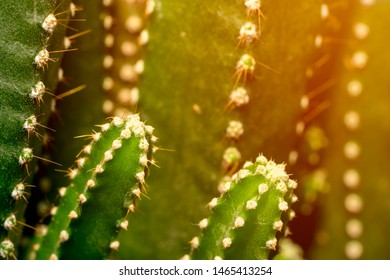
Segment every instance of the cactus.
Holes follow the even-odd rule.
[[[380,46],[386,45],[388,39],[381,33],[386,23],[387,1],[363,0],[317,0],[305,1],[279,0],[191,1],[169,0],[57,0],[31,0],[21,3],[5,0],[0,4],[1,38],[0,70],[1,110],[0,201],[0,258],[52,258],[177,259],[186,252],[192,252],[185,258],[202,259],[226,258],[241,259],[264,258],[359,259],[388,258],[388,253],[380,248],[387,245],[388,222],[377,219],[378,213],[388,213],[385,202],[389,181],[385,170],[387,125],[386,80],[387,50],[375,51]],[[123,123],[138,116],[145,121],[144,129],[154,126],[160,151],[152,161],[150,147],[145,158],[136,137],[130,137],[106,164],[105,172],[96,175],[96,187],[85,192],[85,185],[100,165],[112,142],[120,136]],[[141,195],[137,190],[137,174],[145,169],[149,173],[147,197],[138,201],[136,212],[133,200]],[[252,160],[266,158],[279,170],[283,183],[258,172],[264,163]],[[89,135],[93,125],[105,122],[104,118],[112,118],[113,125],[102,125],[103,132],[93,132],[93,145],[85,145],[80,135]],[[206,204],[218,194],[222,193],[209,218]],[[299,201],[292,206],[290,200],[296,200],[290,189],[296,180],[300,187],[295,191]],[[256,198],[257,209],[246,210],[247,202]],[[259,194],[260,184],[268,185],[268,192]],[[280,208],[280,201],[288,202],[288,212]],[[127,175],[120,180],[110,178],[122,173]],[[279,192],[283,184],[287,185],[288,193]],[[85,249],[83,254],[76,253],[75,247]],[[283,228],[275,233],[274,222]],[[73,164],[79,150],[84,150],[79,158]],[[199,237],[192,239],[196,226]],[[145,167],[150,161],[157,166]],[[98,218],[103,224],[91,223]],[[90,146],[90,157],[84,156]]]
[[[261,21],[262,33],[248,45],[239,39],[241,27],[249,20],[259,29],[256,13],[249,15],[244,1],[235,1],[228,5],[210,4],[203,1],[171,1],[167,3],[156,1],[156,7],[149,27],[150,39],[145,52],[145,71],[139,86],[141,95],[139,105],[140,113],[157,129],[160,145],[175,152],[162,154],[157,158],[160,165],[168,167],[156,170],[150,180],[150,185],[174,186],[170,188],[157,188],[149,201],[144,201],[139,205],[142,211],[151,213],[148,223],[140,219],[136,221],[133,229],[126,234],[130,240],[141,234],[147,237],[136,244],[128,244],[135,253],[134,259],[146,259],[155,257],[155,251],[144,250],[151,243],[163,253],[159,258],[178,258],[192,236],[193,226],[186,222],[188,215],[195,222],[208,215],[204,206],[215,193],[220,180],[226,175],[231,175],[247,160],[251,160],[260,152],[278,162],[287,162],[289,152],[294,147],[295,127],[300,118],[301,110],[299,103],[305,89],[304,65],[310,59],[305,54],[315,47],[308,44],[310,36],[314,36],[313,25],[321,21],[317,16],[320,3],[306,3],[296,6],[291,3],[285,8],[281,9],[285,2],[278,2],[261,8],[266,19]],[[252,75],[248,70],[245,82],[241,62],[245,63],[253,58],[257,61]],[[227,161],[224,153],[234,147],[239,153],[239,160]],[[298,25],[294,34],[284,31],[285,25]],[[237,91],[247,92],[242,101],[237,101]],[[294,47],[279,42],[292,40],[298,44]],[[306,21],[298,21],[299,13],[307,13]],[[277,54],[271,55],[276,48],[283,54],[282,58]],[[287,18],[289,23],[277,22],[280,17]],[[162,221],[178,230],[173,231],[158,220]],[[156,206],[152,200],[157,199],[164,202]],[[290,82],[280,83],[282,77]],[[278,92],[286,92],[281,99]],[[252,136],[250,131],[256,131],[256,135]],[[303,40],[294,40],[298,35]],[[199,17],[204,18],[199,25]],[[214,26],[212,31],[206,26]],[[189,176],[179,176],[188,172]]]
[[[83,149],[83,155],[76,160],[78,166],[70,171],[71,183],[68,187],[60,190],[62,198],[60,205],[54,209],[55,214],[52,218],[50,225],[42,241],[38,246],[37,259],[58,258],[57,252],[60,242],[66,242],[61,248],[61,258],[68,258],[97,259],[105,257],[110,248],[118,249],[118,241],[110,239],[118,229],[127,229],[128,222],[125,217],[135,206],[135,199],[140,198],[145,191],[145,173],[151,158],[152,142],[149,146],[152,136],[152,128],[141,123],[137,115],[132,115],[127,121],[115,116],[112,122],[102,125],[102,131],[91,135],[93,141]],[[84,248],[80,255],[80,248]]]
[[[66,25],[75,7],[71,6],[69,1],[62,1],[58,4],[51,1],[24,1],[20,3],[15,3],[11,1],[4,1],[0,4],[1,14],[1,23],[3,27],[1,31],[1,68],[0,72],[1,80],[1,137],[0,210],[0,221],[4,226],[0,228],[0,240],[4,239],[7,234],[18,235],[11,231],[15,229],[16,216],[12,211],[17,210],[16,215],[23,213],[23,206],[16,203],[26,196],[29,186],[27,178],[35,167],[34,158],[41,159],[40,155],[41,143],[35,139],[44,137],[37,131],[44,126],[50,112],[49,107],[42,105],[49,102],[48,93],[55,90],[57,79],[58,64],[52,66],[53,62],[59,61],[64,51],[62,40],[65,30],[60,24]]]
[[[278,232],[286,234],[286,225],[292,215],[291,204],[296,200],[291,191],[297,187],[296,181],[290,180],[284,169],[284,165],[269,161],[263,156],[259,156],[255,163],[249,162],[245,163],[244,167],[232,176],[232,181],[228,181],[224,184],[221,198],[213,198],[208,205],[213,211],[211,217],[199,221],[199,227],[204,231],[201,238],[195,237],[190,241],[193,249],[190,259],[220,259],[224,258],[247,259],[268,259],[271,251],[275,251],[280,234],[276,237]]]

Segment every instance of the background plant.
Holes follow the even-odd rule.
[[[368,259],[389,258],[384,248],[389,227],[379,213],[387,213],[388,176],[385,168],[387,160],[387,78],[386,25],[387,1],[362,0],[334,1],[225,1],[92,1],[36,1],[17,3],[4,1],[0,4],[1,16],[1,136],[1,235],[3,258],[11,257],[8,240],[20,245],[19,258],[34,256],[41,237],[22,224],[32,225],[42,232],[43,227],[35,225],[49,222],[58,201],[58,190],[72,184],[70,180],[81,167],[75,156],[89,145],[74,136],[84,135],[92,137],[101,131],[99,127],[91,134],[94,125],[107,123],[106,118],[116,115],[122,118],[137,111],[146,124],[154,127],[160,151],[148,162],[159,166],[146,167],[152,172],[146,186],[147,194],[134,204],[135,212],[125,209],[123,215],[129,219],[129,227],[109,241],[112,251],[110,257],[130,259],[176,259],[194,249],[194,232],[209,214],[206,206],[219,192],[223,194],[227,182],[261,153],[276,162],[287,163],[286,169],[298,183],[298,202],[288,214],[288,219],[297,216],[283,232],[292,232],[291,238],[301,246],[305,258]],[[44,48],[50,52],[48,61],[38,55]],[[286,257],[292,245],[287,246],[278,257]],[[58,18],[56,27],[48,18],[51,13]],[[251,231],[244,230],[236,236],[248,237]],[[84,258],[73,254],[67,258]],[[25,216],[26,198],[29,202]]]

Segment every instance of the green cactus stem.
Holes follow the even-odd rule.
[[[157,129],[163,147],[175,151],[159,154],[158,162],[168,169],[156,170],[150,184],[166,186],[157,190],[150,197],[163,202],[159,206],[144,200],[140,206],[143,212],[149,213],[150,222],[141,222],[140,218],[126,237],[130,240],[139,235],[146,236],[145,240],[137,244],[129,244],[129,251],[133,252],[136,259],[152,258],[158,252],[160,258],[177,258],[190,236],[192,229],[184,220],[197,220],[207,213],[202,206],[216,192],[215,187],[224,176],[232,173],[244,162],[251,159],[260,151],[280,162],[286,162],[297,138],[295,127],[301,116],[300,100],[305,91],[305,69],[312,50],[316,26],[321,23],[320,10],[321,1],[307,1],[298,5],[293,1],[262,1],[261,11],[265,18],[260,17],[261,27],[258,23],[258,10],[252,10],[241,0],[231,2],[221,1],[205,2],[200,0],[192,1],[155,1],[154,11],[147,26],[149,40],[145,48],[145,69],[139,87],[141,93],[138,107],[142,116]],[[234,158],[235,162],[226,163],[224,159],[225,150],[235,146],[241,156]],[[257,38],[252,37],[254,28],[258,29]],[[156,225],[151,232],[149,224]],[[192,174],[187,177],[180,174]]]
[[[65,29],[61,24],[66,24],[72,14],[72,6],[69,1],[1,1],[0,6],[0,44],[1,48],[0,59],[0,128],[2,132],[0,136],[0,209],[0,241],[10,232],[12,236],[21,233],[20,228],[16,229],[18,222],[13,225],[9,223],[16,202],[21,200],[25,207],[24,199],[27,195],[29,177],[34,171],[35,158],[39,158],[42,136],[48,116],[50,100],[49,92],[53,92],[56,86],[59,61],[64,51],[63,40]],[[23,217],[23,207],[18,207],[18,211],[15,211],[18,221]]]
[[[199,226],[203,231],[202,236],[193,238],[190,243],[192,247],[191,259],[269,259],[271,251],[277,251],[278,239],[285,234],[287,223],[294,214],[291,209],[291,205],[296,199],[292,192],[298,184],[289,178],[285,171],[285,166],[268,160],[261,154],[254,163],[248,162],[244,165],[244,169],[240,170],[232,177],[232,181],[225,182],[221,197],[212,199],[208,205],[213,214],[208,218],[200,221]]]
[[[67,188],[59,189],[62,199],[59,205],[52,211],[54,215],[36,255],[38,259],[55,259],[59,257],[67,259],[99,259],[106,258],[112,249],[118,249],[119,243],[116,239],[117,232],[121,229],[127,229],[128,222],[127,217],[129,213],[134,211],[135,201],[145,194],[146,190],[145,179],[150,161],[155,139],[152,135],[153,128],[145,125],[140,121],[138,115],[132,115],[125,119],[117,117],[113,118],[112,122],[101,126],[102,131],[91,135],[92,142],[84,148],[80,156],[76,161],[77,167],[70,169],[68,176],[73,180]],[[60,243],[64,243],[60,248]]]

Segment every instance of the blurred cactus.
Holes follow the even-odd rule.
[[[385,32],[388,1],[362,0],[316,0],[306,1],[280,0],[191,1],[173,0],[29,0],[21,3],[5,0],[0,5],[0,47],[0,115],[0,168],[0,258],[129,259],[178,259],[187,251],[186,258],[203,259],[227,258],[240,259],[264,258],[357,259],[389,259],[385,249],[390,225],[378,215],[388,213],[386,199],[390,183],[385,169],[388,127],[386,121],[389,110],[386,100],[388,54],[377,47],[387,45]],[[105,122],[106,117],[111,122],[100,126],[102,131],[90,133],[93,125]],[[111,144],[119,139],[123,147],[114,151]],[[291,192],[296,182],[298,202],[291,207],[291,203],[297,199]],[[92,137],[92,145],[83,143],[81,135]],[[208,213],[206,205],[213,209],[211,216],[205,219]],[[268,192],[260,192],[260,185],[267,186]],[[122,135],[127,128],[131,132],[129,138]],[[246,210],[250,201],[258,206]],[[155,159],[151,157],[154,150],[160,150]],[[273,167],[278,176],[270,178]],[[155,128],[155,136],[151,136],[151,125]],[[151,172],[146,184],[143,176]],[[158,137],[159,148],[152,146]],[[84,247],[83,254],[73,249]],[[140,126],[129,125],[133,119]],[[86,191],[93,181],[95,187]],[[220,192],[221,198],[212,200]]]

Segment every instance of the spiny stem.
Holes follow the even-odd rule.
[[[277,250],[278,239],[285,233],[287,223],[293,215],[291,205],[296,199],[292,192],[297,186],[296,182],[290,179],[284,170],[285,166],[268,160],[260,154],[255,163],[247,162],[244,167],[232,176],[232,180],[225,183],[222,196],[214,199],[207,205],[213,210],[210,217],[201,221],[198,226],[203,230],[202,236],[191,239],[192,252],[190,257],[194,259],[218,259],[223,258],[246,259],[268,259],[271,250]]]
[[[92,142],[84,148],[83,153],[76,162],[78,167],[71,169],[68,175],[72,181],[67,188],[60,189],[60,193],[63,197],[60,203],[56,208],[47,232],[40,245],[37,254],[38,259],[72,258],[85,259],[99,259],[107,257],[111,249],[119,248],[119,242],[115,239],[119,229],[127,229],[127,213],[134,210],[136,200],[141,198],[145,191],[145,179],[152,152],[154,138],[152,134],[153,129],[149,126],[144,125],[139,119],[139,115],[132,115],[124,119],[117,117],[113,118],[112,122],[101,126],[102,130],[94,134]],[[64,243],[60,250],[59,249],[60,243]]]

